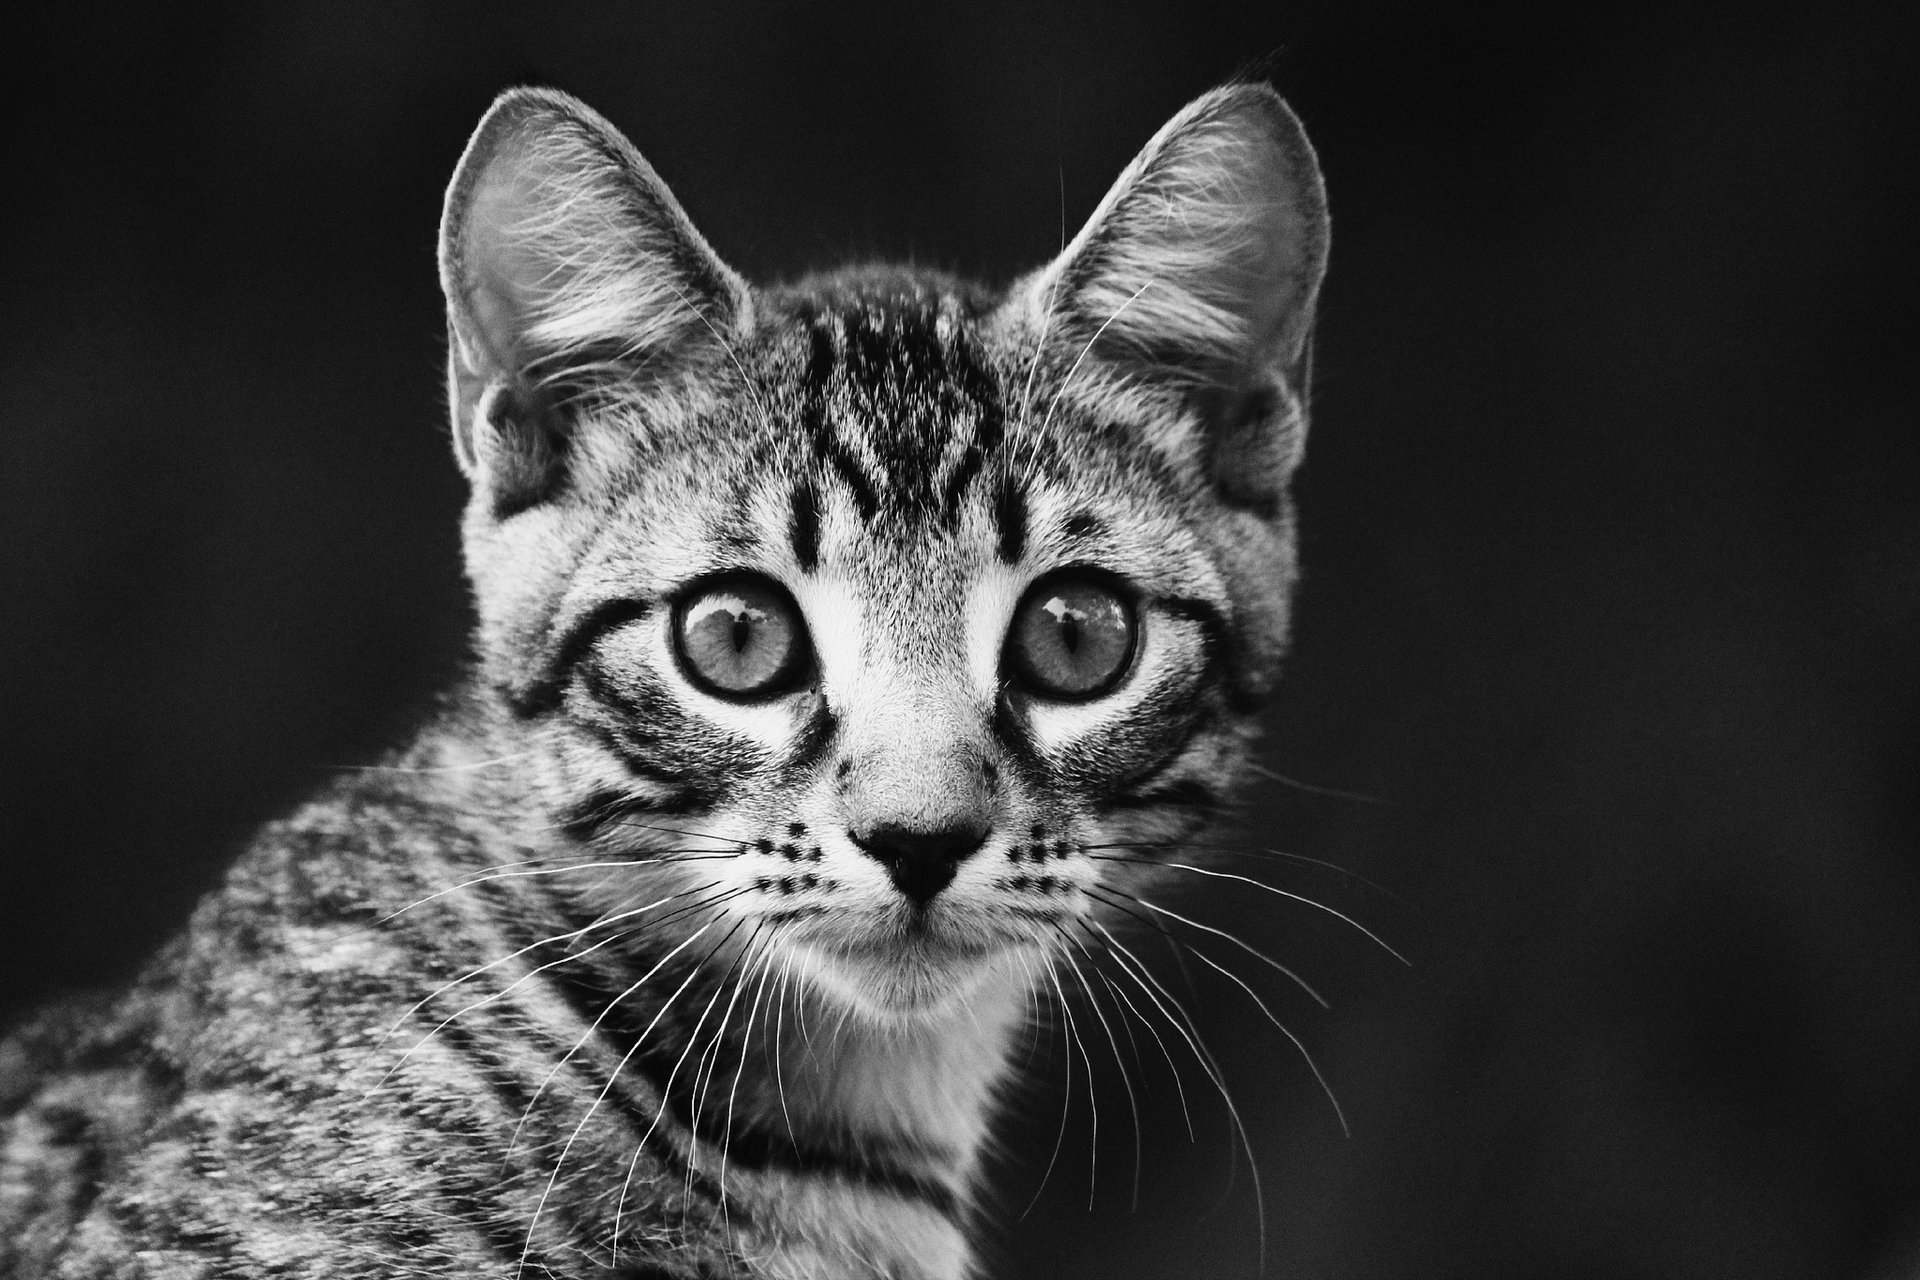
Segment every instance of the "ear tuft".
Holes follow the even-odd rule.
[[[639,385],[710,353],[728,332],[748,323],[748,288],[709,248],[658,176],[614,127],[568,94],[516,88],[501,95],[481,120],[448,188],[438,252],[450,326],[450,392],[457,455],[470,478],[493,489],[497,507],[511,511],[538,501],[552,491],[564,467],[571,404],[601,388]]]

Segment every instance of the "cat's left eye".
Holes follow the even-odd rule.
[[[1017,609],[1007,641],[1006,659],[1014,677],[1029,689],[1044,696],[1067,701],[1087,700],[1105,693],[1117,684],[1132,661],[1137,636],[1133,604],[1101,578],[1069,571],[1040,582],[1028,592]]]
[[[808,649],[805,627],[791,597],[771,579],[742,575],[707,585],[688,597],[675,611],[674,640],[684,668],[696,685],[718,696],[736,700],[769,697],[791,690],[804,667]]]

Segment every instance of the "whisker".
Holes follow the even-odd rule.
[[[1084,360],[1110,325],[1156,281],[1150,278],[1124,302],[1100,325],[1079,354],[1050,401],[1048,410],[1043,420],[1041,431],[1043,435],[1060,400]]]
[[[1303,792],[1348,800],[1370,805],[1383,806],[1392,805],[1392,801],[1362,793],[1300,781],[1259,764],[1250,762],[1246,767],[1252,772]]]
[[[516,871],[501,871],[480,875],[434,892],[376,919],[374,925],[385,924],[417,908],[461,890],[496,881],[536,877],[592,869],[629,868],[671,864],[676,862],[697,860],[697,857],[654,857],[578,863]],[[550,859],[536,859],[523,863],[501,865],[508,866],[527,866]],[[679,854],[677,850],[665,850],[662,854]]]
[[[783,1045],[784,1015],[792,957],[790,950],[783,956],[777,1005],[774,1053],[776,1088],[790,1139],[798,1147],[798,1140],[794,1129],[784,1086],[784,1056]]]
[[[632,1175],[642,1154],[670,1108],[674,1081],[699,1038],[699,1033],[725,989],[724,980],[715,986],[714,993],[686,1038],[686,1042],[666,1080],[659,1088],[659,1105],[652,1120],[636,1145],[623,1186],[621,1203],[624,1203],[626,1187],[631,1184]],[[706,964],[745,922],[741,920],[693,970],[675,992],[674,1001],[701,974]],[[696,1118],[689,1115],[689,1174],[694,1156],[694,1145],[697,1141],[697,1134],[691,1129]],[[687,1194],[690,1200],[690,1187]]]
[[[707,839],[742,850],[750,846],[751,840],[734,839],[709,832],[700,832],[665,826],[645,820],[629,818],[609,819],[605,825],[626,830],[641,830],[696,839]]]
[[[1038,1188],[1019,1220],[1024,1221],[1045,1190],[1062,1148],[1071,1107],[1073,1070],[1073,1047],[1077,1034],[1065,1039],[1066,1081],[1061,1110],[1061,1120],[1052,1152]],[[1042,956],[1041,960],[1045,965],[1058,999],[1058,1005],[1071,1028],[1071,1015],[1065,1009],[1065,998],[1048,957]]]
[[[607,1004],[594,1019],[573,1046],[550,1070],[530,1099],[505,1149],[505,1155],[510,1157],[534,1107],[558,1073],[586,1045],[609,1015],[662,970],[671,960],[721,920],[717,917],[703,924],[669,951],[644,974]],[[726,941],[739,926],[737,921],[734,929],[725,935],[715,949]],[[692,973],[699,973],[697,965]]]
[[[708,1046],[696,1061],[695,1077],[689,1093],[692,1119],[696,1122],[706,1114],[706,1100],[718,1067],[719,1057],[724,1048],[724,1037],[734,1009],[744,989],[743,967],[748,961],[755,943],[765,926],[764,921],[756,923],[754,930],[719,981],[722,987],[732,981],[732,993],[722,1011],[722,1017]],[[689,1171],[688,1194],[691,1195],[691,1161]]]
[[[672,1083],[691,1048],[698,1031],[723,988],[717,983],[715,991],[668,1078],[659,1090],[657,1108],[647,1130],[636,1144],[624,1178],[613,1224],[616,1266],[619,1236],[625,1201],[638,1162],[653,1134],[669,1109]],[[680,997],[704,971],[706,965],[738,931],[746,921],[737,921],[732,929],[692,967],[686,977],[661,1007],[627,1052],[615,1074],[624,1069],[627,1062]]]
[[[416,1002],[391,1025],[362,1061],[372,1057],[403,1025],[428,1004],[458,986],[495,968],[543,947],[574,940],[595,929],[637,915],[682,898],[718,888],[722,882],[716,881],[707,885],[669,895],[651,904],[596,921],[573,931],[541,939],[487,963],[443,985]],[[612,935],[582,951],[569,953],[531,970],[504,988],[463,1008],[440,1023],[401,1057],[363,1097],[363,1101],[379,1091],[416,1051],[427,1043],[441,1030],[466,1013],[505,996],[536,975],[560,964],[578,960],[634,932],[630,930]],[[697,908],[725,900],[727,893],[693,906]],[[672,919],[677,913],[671,913],[656,924]]]
[[[1266,1004],[1245,981],[1204,954],[1196,951],[1195,956],[1233,982],[1250,998],[1273,1025],[1294,1044],[1332,1105],[1345,1137],[1351,1138],[1351,1131],[1340,1103],[1304,1043],[1272,1013]]]
[[[1323,868],[1366,886],[1385,896],[1404,903],[1402,896],[1357,872],[1329,861],[1271,848],[1185,840],[1150,840],[1107,842],[1083,846],[1088,852],[1121,849],[1162,849],[1177,852],[1220,854],[1262,861],[1280,861]]]
[[[1153,1023],[1142,1012],[1123,988],[1118,987],[1104,972],[1096,968],[1095,974],[1115,997],[1124,1003],[1153,1038],[1160,1049],[1173,1077],[1190,1143],[1197,1140],[1185,1091],[1183,1078],[1164,1040]],[[1130,1026],[1128,1032],[1131,1041],[1132,1035]]]
[[[1132,1184],[1132,1210],[1137,1213],[1142,1159],[1142,1135],[1137,1100],[1132,1080],[1118,1047],[1117,1038],[1088,981],[1084,970],[1070,953],[1062,953],[1086,995],[1090,1006],[1106,1032],[1129,1102],[1132,1121],[1133,1144],[1135,1157]],[[1058,933],[1092,962],[1092,955],[1064,927],[1056,923],[1054,927]],[[1137,1063],[1138,1048],[1136,1043],[1134,1049]]]
[[[743,1031],[741,1055],[729,1090],[726,1119],[722,1131],[720,1194],[723,1216],[726,1212],[726,1178],[731,1136],[739,1087],[753,1042],[753,1031],[773,970],[769,954],[763,954],[758,985]]]
[[[1315,988],[1296,972],[1265,954],[1231,933],[1191,919],[1132,894],[1105,885],[1088,888],[1090,896],[1128,914],[1164,934],[1165,930],[1128,909],[1106,895],[1118,895],[1152,911],[1204,932],[1217,936],[1252,955],[1291,980],[1323,1008],[1330,1009],[1331,1005]],[[1195,955],[1203,954],[1189,944],[1182,944]]]
[[[1124,857],[1116,855],[1096,855],[1100,860],[1171,868],[1209,877],[1229,880],[1255,887],[1280,897],[1307,905],[1335,917],[1359,931],[1403,964],[1411,968],[1411,962],[1371,930],[1343,912],[1309,897],[1273,886],[1247,876],[1195,866],[1190,864]],[[1143,905],[1155,910],[1161,909],[1136,898]]]
[[[724,1037],[734,1009],[744,989],[746,974],[743,970],[765,925],[763,921],[756,924],[739,954],[721,977],[719,986],[723,989],[731,980],[733,989],[708,1047],[696,1062],[695,1077],[690,1093],[690,1155],[697,1140],[700,1118],[706,1114],[706,1099],[724,1047]],[[725,1194],[726,1159],[729,1148],[729,1134],[723,1129],[721,1148],[720,1209],[725,1229],[731,1239],[731,1226]],[[691,1204],[694,1160],[688,1159],[683,1206]],[[743,1042],[743,1063],[747,1045]]]
[[[388,773],[406,775],[426,775],[469,772],[515,763],[534,757],[536,753],[532,751],[525,751],[486,760],[457,765],[425,766],[411,766],[368,764],[323,765],[314,766],[332,772]]]
[[[1266,1236],[1263,1188],[1253,1147],[1240,1113],[1225,1083],[1224,1074],[1200,1035],[1190,1015],[1131,950],[1103,925],[1082,920],[1083,926],[1099,930],[1124,971],[1128,972],[1188,1045],[1223,1101],[1242,1149],[1247,1157],[1256,1200],[1259,1236],[1259,1271],[1264,1271]],[[1181,1014],[1177,1020],[1168,1008],[1168,1003]]]
[[[609,1075],[606,1083],[575,1127],[563,1147],[529,1221],[526,1240],[516,1272],[516,1279],[524,1273],[527,1259],[531,1252],[537,1223],[559,1177],[572,1146],[610,1092],[640,1046],[685,986],[684,982],[627,1050]],[[597,1029],[608,1013],[633,994],[679,951],[717,922],[717,918],[704,925],[665,957],[651,970],[607,1005],[575,1046],[553,1069],[556,1073]],[[705,965],[745,922],[738,921],[688,974],[687,983],[699,974]],[[521,1121],[523,1125],[546,1085],[553,1077],[551,1072],[530,1101]],[[518,1125],[507,1149],[509,1154],[521,1131]]]

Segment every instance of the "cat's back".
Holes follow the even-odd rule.
[[[392,1104],[369,1066],[395,1016],[427,979],[454,966],[473,925],[452,895],[431,898],[446,869],[478,856],[477,841],[420,772],[402,766],[352,775],[262,832],[176,938],[122,995],[77,997],[42,1012],[0,1043],[0,1276],[196,1275],[210,1256],[274,1266],[273,1274],[304,1275],[316,1222],[377,1221],[396,1197],[420,1196],[419,1162],[382,1149]],[[417,1077],[399,1090],[420,1104]]]

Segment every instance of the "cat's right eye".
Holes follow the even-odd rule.
[[[737,700],[771,697],[793,689],[805,665],[809,647],[804,624],[791,597],[771,579],[742,575],[709,583],[686,598],[675,610],[673,638],[684,670],[697,686],[720,697]]]

